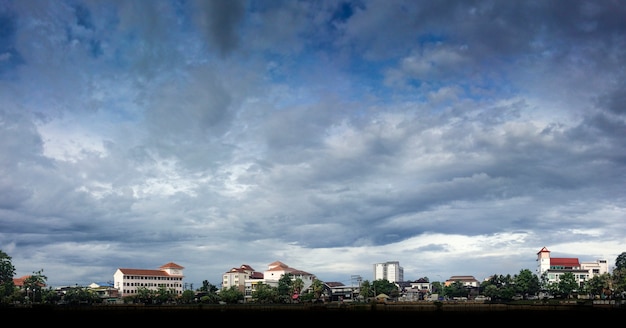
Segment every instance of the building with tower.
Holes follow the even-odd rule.
[[[550,252],[545,246],[537,254],[537,269],[536,273],[540,280],[542,279],[546,279],[548,283],[558,283],[560,280],[560,276],[567,272],[571,272],[581,287],[585,281],[586,281],[597,275],[608,273],[609,269],[607,260],[601,259],[591,262],[580,262],[578,258],[562,257],[551,257]]]

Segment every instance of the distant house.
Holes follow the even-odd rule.
[[[98,297],[104,301],[111,303],[114,303],[119,296],[119,290],[115,288],[113,282],[94,282],[88,286]]]
[[[444,284],[445,286],[449,286],[457,281],[463,284],[463,286],[468,287],[478,287],[480,286],[480,282],[473,276],[465,275],[459,275],[455,276],[451,276],[448,280],[446,280]]]
[[[13,280],[14,286],[18,288],[18,289],[22,289],[24,288],[24,284],[27,279],[31,277],[31,275],[25,275],[18,278],[13,278]],[[45,284],[40,284],[40,287],[45,287]]]
[[[163,287],[167,290],[173,290],[178,295],[182,295],[183,289],[183,267],[173,262],[170,262],[154,270],[148,269],[118,268],[114,275],[114,287],[118,290],[120,297],[136,295],[138,290],[142,288],[146,288],[150,290],[158,290]]]
[[[327,294],[329,301],[338,301],[342,302],[351,301],[358,296],[359,292],[359,286],[347,286],[341,282],[324,282],[324,287],[323,294]]]
[[[544,246],[537,254],[537,271],[536,273],[540,279],[544,276],[547,278],[548,283],[557,283],[560,281],[560,277],[565,273],[572,273],[580,286],[583,286],[584,282],[590,279],[596,275],[604,274],[609,272],[608,264],[607,260],[601,259],[597,260],[594,262],[580,262],[578,258],[566,257],[550,257],[550,251]]]

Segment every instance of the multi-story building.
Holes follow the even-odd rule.
[[[316,276],[307,272],[293,268],[279,261],[275,261],[269,265],[267,270],[263,272],[262,279],[255,278],[245,279],[244,301],[249,301],[252,297],[252,293],[256,290],[256,286],[260,283],[266,284],[272,287],[277,287],[280,279],[284,275],[288,273],[291,274],[293,280],[300,279],[303,283],[301,292],[308,289],[316,278]],[[297,295],[293,296],[297,298]]]
[[[158,290],[164,288],[169,291],[173,291],[177,295],[182,295],[183,289],[183,267],[175,263],[171,262],[162,266],[155,270],[149,269],[118,268],[114,275],[114,285],[119,291],[120,297],[136,295],[138,289],[145,288],[152,290]]]
[[[263,273],[257,272],[250,266],[246,264],[242,264],[239,268],[233,268],[229,271],[223,274],[222,283],[222,290],[228,289],[234,286],[243,293],[245,292],[245,281],[250,279],[254,279],[259,280],[263,279]]]
[[[550,257],[550,251],[544,246],[537,254],[537,269],[536,274],[541,280],[544,275],[548,283],[558,283],[561,275],[568,272],[572,274],[581,287],[584,283],[584,282],[597,275],[608,273],[609,269],[607,260],[601,259],[597,260],[594,262],[580,262],[578,258],[554,257]]]
[[[403,268],[400,266],[399,261],[389,261],[384,263],[378,263],[374,264],[374,280],[380,280],[385,279],[391,282],[399,282],[404,281],[404,277]]]

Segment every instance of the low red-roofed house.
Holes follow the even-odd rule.
[[[27,275],[17,278],[13,278],[13,280],[14,286],[15,286],[20,289],[23,289],[24,287],[25,280],[32,276],[29,275]],[[43,284],[39,287],[45,287],[45,284]]]

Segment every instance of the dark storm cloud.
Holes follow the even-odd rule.
[[[227,55],[237,48],[239,41],[239,35],[238,28],[245,14],[245,1],[239,0],[232,1],[228,0],[204,1],[194,1],[194,9],[197,21],[202,30],[207,36],[211,46],[215,45],[221,55]]]

